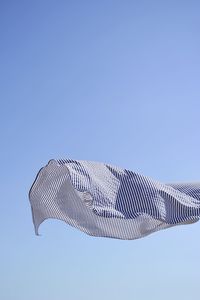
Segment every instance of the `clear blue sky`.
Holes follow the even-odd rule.
[[[40,228],[41,238],[34,235],[28,192],[38,170],[52,158],[67,158],[102,161],[130,169],[164,182],[200,180],[200,140],[199,136],[200,98],[200,2],[192,0],[147,1],[115,0],[87,1],[54,1],[48,0],[24,1],[0,0],[0,83],[1,179],[1,209],[0,213],[1,227],[0,266],[0,300],[112,300],[147,300],[178,300],[199,299],[200,259],[200,224],[182,226],[155,233],[141,240],[127,241],[90,237],[60,221],[50,220],[43,223]]]

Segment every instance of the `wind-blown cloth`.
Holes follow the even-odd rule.
[[[122,239],[134,239],[143,237],[158,230],[168,228],[176,225],[192,223],[198,221],[200,217],[200,183],[164,184],[134,172],[102,163],[67,159],[68,160],[50,160],[48,164],[40,170],[30,190],[29,195],[36,235],[38,232],[39,225],[46,219],[51,218],[62,220],[74,227],[92,236],[106,237]]]

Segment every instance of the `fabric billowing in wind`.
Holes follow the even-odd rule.
[[[73,160],[68,159],[66,160],[50,160],[48,164],[40,170],[30,190],[29,195],[36,235],[38,232],[39,225],[46,219],[50,218],[59,219],[91,236],[106,237],[121,239],[137,239],[159,230],[182,224],[192,223],[198,221],[200,217],[200,183],[168,184],[161,183],[139,174],[128,170],[97,162]]]

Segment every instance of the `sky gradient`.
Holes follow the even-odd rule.
[[[0,217],[2,231],[0,253],[0,299],[5,300],[93,300],[122,300],[147,300],[199,299],[200,259],[200,223],[177,227],[155,233],[143,239],[132,241],[125,241],[103,238],[92,238],[60,221],[50,220],[43,223],[40,228],[41,237],[35,236],[28,196],[29,189],[39,169],[51,159],[68,158],[101,161],[129,169],[163,182],[200,181],[200,150],[199,127],[200,95],[200,1],[186,1],[113,1],[109,0],[93,1],[60,1],[44,0],[28,1],[0,0],[0,7],[0,84],[1,175],[1,208]]]

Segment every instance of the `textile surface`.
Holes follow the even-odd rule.
[[[29,195],[36,235],[38,232],[39,225],[46,219],[51,218],[62,220],[68,224],[92,236],[116,238],[121,239],[135,239],[143,237],[156,231],[178,225],[192,223],[198,221],[200,217],[200,183],[165,184],[131,171],[102,163],[67,159],[68,160],[50,160],[48,164],[40,170],[30,190]]]

